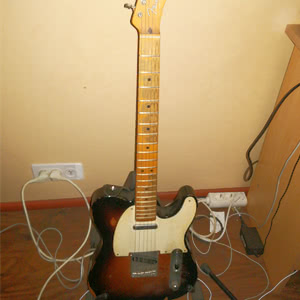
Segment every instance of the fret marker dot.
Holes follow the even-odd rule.
[[[150,128],[147,128],[147,130],[150,130]]]
[[[151,80],[151,78],[148,78],[149,83]]]
[[[147,105],[147,108],[150,108],[150,105]]]

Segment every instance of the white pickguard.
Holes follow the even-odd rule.
[[[133,252],[158,251],[161,253],[170,253],[175,249],[180,249],[184,252],[187,252],[184,241],[184,236],[194,217],[196,212],[196,203],[194,197],[187,197],[184,202],[183,205],[176,215],[166,219],[164,219],[157,217],[155,221],[147,222],[135,222],[135,207],[133,206],[128,208],[123,214],[119,220],[114,235],[113,246],[114,254],[117,256],[127,256]],[[136,230],[132,227],[136,224],[157,224],[157,229]]]

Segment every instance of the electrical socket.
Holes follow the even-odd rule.
[[[224,226],[225,223],[225,215],[224,211],[219,212],[217,211],[213,211],[214,214],[216,218],[218,218],[224,228],[225,224]],[[215,233],[216,233],[220,232],[222,228],[221,227],[221,226],[218,221],[216,224],[216,229]],[[212,222],[210,222],[210,233],[213,232],[214,227],[214,223]],[[210,220],[213,220],[213,218],[211,214],[210,216]]]
[[[247,198],[245,193],[243,192],[226,192],[222,193],[208,193],[208,195],[206,199],[209,206],[213,208],[222,208],[229,207],[230,203],[233,203],[231,207],[242,207],[247,205]]]
[[[49,172],[55,169],[57,169],[61,171],[62,175],[63,176],[71,180],[80,180],[84,179],[84,176],[82,163],[53,163],[51,164],[32,164],[32,170],[34,177],[38,177],[40,172],[43,171],[49,171]]]

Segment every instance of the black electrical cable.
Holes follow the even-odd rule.
[[[255,162],[253,164],[250,157],[250,153],[256,144],[260,139],[265,132],[268,127],[282,104],[290,94],[294,92],[300,85],[300,83],[298,83],[287,92],[279,102],[269,117],[266,123],[258,135],[249,147],[247,151],[246,152],[246,158],[249,166],[248,167],[245,172],[243,177],[245,181],[249,181],[251,178],[253,174],[253,166]]]
[[[221,228],[221,231],[219,232],[223,232],[224,228],[222,222],[220,221],[218,217],[215,217],[217,222],[218,222]],[[189,251],[191,251],[191,248],[189,242],[188,236],[186,234],[185,239],[185,241],[188,247]],[[197,219],[199,220],[203,218],[205,218],[205,216],[197,216],[193,219],[195,220]],[[204,240],[203,242],[205,242]],[[212,216],[211,217],[212,219]]]
[[[273,223],[273,221],[280,207],[280,205],[289,188],[290,184],[294,174],[294,172],[300,159],[300,155],[299,155],[297,160],[295,164],[294,165],[293,169],[289,178],[289,180],[284,192],[281,197],[278,204],[277,208],[271,220],[271,222],[269,230],[264,242],[264,248],[265,248],[267,240],[268,237],[271,231]]]

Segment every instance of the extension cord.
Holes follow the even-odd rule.
[[[243,207],[247,205],[247,198],[244,192],[225,192],[223,193],[208,193],[208,195],[204,200],[207,205],[211,208],[227,208],[231,205],[233,207]]]

